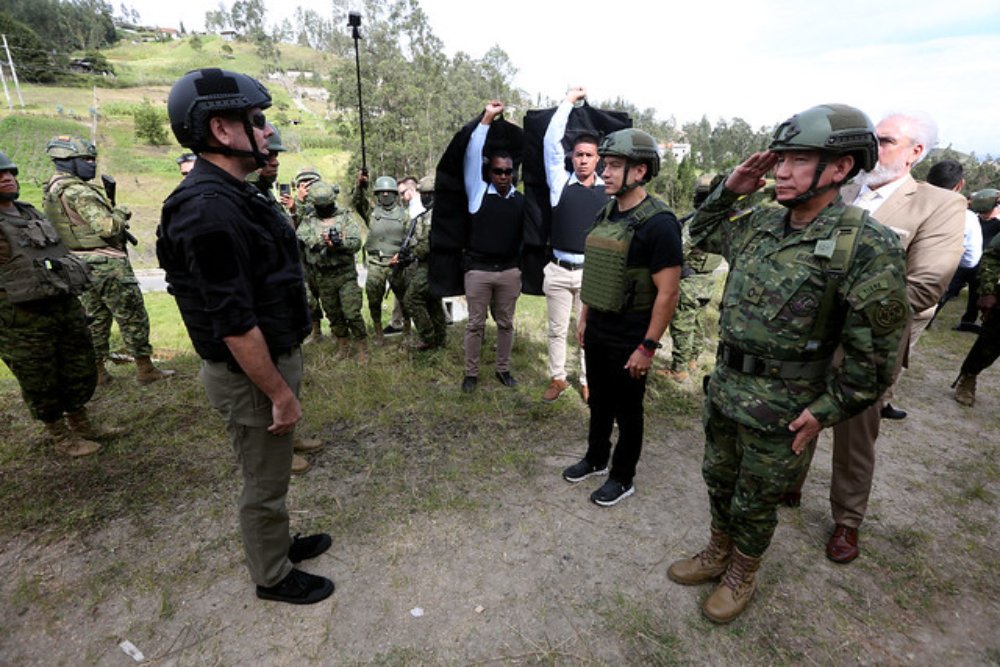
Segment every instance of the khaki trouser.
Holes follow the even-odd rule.
[[[293,567],[287,556],[290,544],[289,519],[286,503],[292,460],[293,432],[277,437],[266,430],[272,424],[271,401],[243,373],[230,370],[226,362],[203,361],[200,376],[212,405],[222,415],[242,472],[244,484],[238,504],[241,531],[249,572],[255,584],[272,587],[286,577]],[[297,396],[303,373],[302,352],[297,348],[276,359],[276,368]]]
[[[464,279],[466,299],[469,311],[464,341],[465,359],[465,375],[478,377],[480,355],[486,318],[491,302],[493,303],[493,314],[497,328],[496,361],[496,370],[501,373],[509,371],[510,361],[513,342],[513,322],[517,300],[521,289],[521,271],[517,267],[502,271],[492,271],[474,270],[466,271]]]
[[[583,270],[569,270],[551,261],[544,268],[543,292],[546,297],[548,328],[547,346],[548,354],[548,377],[565,381],[567,375],[566,368],[567,346],[571,316],[575,316],[578,323],[582,306],[580,295]],[[585,356],[581,350],[579,354],[580,360],[580,385],[587,385]]]

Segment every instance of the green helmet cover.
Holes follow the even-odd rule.
[[[53,159],[67,159],[79,157],[96,159],[97,155],[97,150],[94,144],[81,138],[65,135],[61,135],[51,139],[46,146],[46,154]]]
[[[435,175],[428,175],[423,177],[418,181],[417,190],[420,193],[433,193],[435,186]]]
[[[322,182],[318,182],[310,188],[309,194],[312,203],[318,207],[327,207],[336,205],[337,191],[333,185]]]
[[[653,136],[643,131],[633,128],[627,128],[611,133],[605,137],[598,148],[598,153],[601,157],[612,156],[623,157],[631,161],[644,163],[648,165],[647,181],[652,179],[658,174],[660,166],[660,157],[658,144]]]
[[[1000,190],[993,188],[986,188],[972,194],[970,201],[970,207],[973,212],[978,213],[990,213],[998,204],[998,199],[1000,199]]]
[[[793,116],[779,125],[775,131],[769,149],[776,152],[800,150],[807,151],[815,150],[836,155],[854,155],[855,164],[848,178],[852,177],[862,170],[869,171],[874,168],[878,160],[878,142],[874,125],[866,114],[856,108],[842,104],[824,104],[813,107]]]
[[[271,124],[272,134],[268,139],[268,143],[267,146],[269,153],[287,152],[287,148],[282,143],[281,133]]]
[[[7,171],[11,172],[14,176],[18,176],[18,168],[10,159],[4,152],[0,152],[0,172]]]
[[[315,169],[303,169],[298,172],[294,178],[294,182],[296,186],[302,185],[304,183],[309,184],[321,180],[321,175]]]
[[[397,183],[395,179],[389,176],[380,176],[375,181],[373,189],[374,192],[389,191],[393,192],[394,194],[398,194]]]

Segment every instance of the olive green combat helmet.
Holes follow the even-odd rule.
[[[791,117],[779,125],[775,131],[769,149],[774,152],[795,151],[820,151],[820,156],[811,185],[807,191],[790,199],[778,201],[784,206],[793,207],[841,185],[862,170],[871,171],[878,161],[878,141],[873,122],[861,111],[845,104],[823,104],[808,109]],[[831,183],[821,188],[818,184],[831,156],[837,157],[850,154],[854,159],[854,165],[843,181]]]
[[[94,144],[81,138],[65,135],[61,135],[53,138],[46,144],[46,152],[48,156],[54,160],[76,158],[97,158],[97,150]]]
[[[287,152],[288,149],[282,144],[282,140],[280,132],[273,125],[269,125],[273,133],[272,133],[268,140],[267,146],[269,153]]]
[[[310,188],[309,196],[312,202],[317,208],[324,208],[335,207],[337,195],[337,190],[333,185],[323,182],[318,182]]]
[[[398,194],[398,185],[395,179],[389,176],[381,176],[376,179],[373,189],[373,192],[377,193],[386,191],[390,191],[395,194]]]
[[[972,194],[970,201],[970,207],[972,211],[978,214],[990,213],[1000,202],[1000,190],[993,188],[986,188]]]
[[[428,175],[423,177],[418,181],[417,190],[420,193],[433,193],[435,185],[435,175]]]
[[[660,166],[660,157],[658,145],[654,137],[646,132],[633,128],[627,128],[611,133],[605,137],[598,148],[598,153],[601,157],[612,156],[619,156],[638,163],[645,163],[648,167],[644,183],[648,182],[658,174]]]
[[[321,180],[321,175],[315,169],[307,168],[299,171],[294,178],[294,183],[297,187],[303,184],[310,184]]]
[[[0,151],[0,172],[9,171],[15,176],[17,176],[19,171],[18,168],[6,154]]]

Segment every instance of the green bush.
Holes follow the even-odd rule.
[[[164,126],[167,119],[163,109],[153,106],[148,99],[144,99],[143,103],[134,110],[133,115],[135,126],[135,135],[137,139],[145,141],[152,145],[164,145],[168,143],[168,137]]]

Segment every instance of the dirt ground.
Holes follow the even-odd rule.
[[[930,334],[901,382],[895,403],[911,412],[903,422],[883,423],[875,487],[861,537],[862,557],[846,567],[827,561],[822,550],[831,527],[828,500],[830,436],[822,438],[800,509],[782,509],[776,537],[761,569],[759,590],[744,617],[723,628],[702,619],[698,608],[710,587],[683,588],[666,579],[668,563],[703,546],[710,516],[700,470],[702,443],[697,417],[678,428],[660,406],[667,380],[648,397],[646,445],[636,480],[637,494],[608,510],[587,502],[594,480],[571,486],[560,478],[561,469],[582,455],[587,413],[581,404],[566,411],[556,438],[522,444],[541,453],[530,475],[498,471],[504,481],[483,495],[469,479],[470,509],[402,513],[376,531],[333,535],[334,548],[303,568],[335,579],[337,590],[330,600],[306,608],[257,601],[243,565],[234,512],[237,483],[225,480],[214,497],[188,501],[179,491],[176,503],[135,519],[119,519],[95,531],[53,541],[44,533],[29,532],[0,540],[0,664],[135,664],[117,645],[130,640],[152,665],[210,664],[688,664],[971,665],[1000,663],[1000,563],[998,539],[1000,372],[994,367],[981,377],[977,409],[964,409],[953,401],[949,387],[972,336],[945,331]],[[293,528],[323,526],[325,516],[345,510],[363,479],[344,479],[333,453],[316,456],[313,471],[293,481],[291,498]],[[206,456],[230,457],[221,438]],[[520,387],[532,400],[542,387]]]

